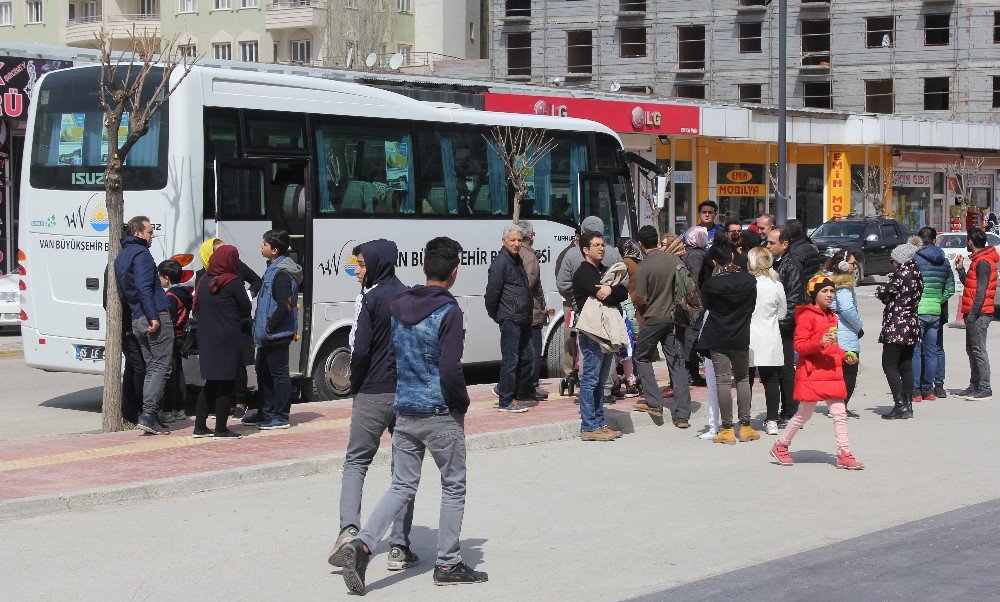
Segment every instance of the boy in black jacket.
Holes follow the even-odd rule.
[[[358,276],[364,291],[354,333],[350,370],[351,394],[355,396],[348,444],[343,471],[340,501],[340,534],[328,560],[332,566],[343,567],[343,550],[347,543],[357,535],[360,525],[362,491],[367,471],[378,449],[382,434],[387,430],[393,433],[396,417],[394,409],[396,386],[395,354],[391,338],[391,317],[389,302],[393,296],[408,289],[395,275],[397,245],[390,240],[378,239],[360,245],[356,251]],[[415,566],[420,560],[409,549],[409,534],[412,523],[413,500],[396,516],[391,533],[388,570],[400,570]]]
[[[188,287],[180,286],[182,275],[182,267],[176,260],[165,260],[156,267],[161,286],[165,289],[174,331],[174,344],[171,374],[166,384],[163,409],[159,414],[159,420],[165,423],[187,418],[184,408],[186,396],[186,385],[180,351],[183,340],[183,333],[191,309],[193,298],[191,291]]]

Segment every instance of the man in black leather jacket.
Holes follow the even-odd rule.
[[[783,428],[799,408],[792,395],[794,386],[795,366],[795,359],[792,345],[795,327],[795,307],[805,303],[804,281],[802,264],[790,251],[791,242],[787,227],[777,226],[768,233],[766,245],[774,258],[774,268],[778,274],[786,295],[787,310],[786,317],[778,322],[781,336],[784,356],[784,365],[780,372],[781,406],[777,427]]]
[[[533,301],[520,251],[523,232],[517,224],[508,224],[503,233],[503,246],[494,258],[490,266],[484,300],[487,313],[500,327],[501,341],[501,360],[499,380],[495,392],[500,399],[499,408],[501,412],[516,413],[526,412],[527,408],[513,398],[535,401],[531,380],[534,351],[531,336]]]
[[[820,269],[822,265],[822,259],[818,249],[806,236],[800,221],[795,219],[787,220],[784,228],[788,234],[790,242],[788,253],[795,257],[801,263],[803,287]]]

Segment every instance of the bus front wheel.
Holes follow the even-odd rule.
[[[565,326],[565,320],[551,333],[546,352],[546,362],[547,374],[549,378],[561,378],[566,376],[563,369],[562,357],[564,348]]]
[[[349,395],[350,390],[350,382],[349,378],[351,353],[346,335],[338,335],[330,342],[325,345],[318,358],[313,371],[311,397],[313,401],[323,401],[335,399]]]

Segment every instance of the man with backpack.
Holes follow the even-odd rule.
[[[636,341],[635,362],[645,400],[634,405],[634,410],[645,412],[655,417],[662,417],[664,399],[653,372],[652,359],[658,344],[662,347],[670,374],[676,406],[672,420],[675,427],[683,429],[690,427],[691,401],[688,371],[685,364],[687,356],[684,347],[684,328],[694,323],[690,310],[700,306],[700,300],[694,301],[698,294],[691,273],[676,255],[665,253],[658,248],[659,236],[654,226],[646,225],[638,230],[638,241],[645,256],[636,269],[635,296],[636,312],[644,318]]]

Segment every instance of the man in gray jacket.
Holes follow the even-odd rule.
[[[542,401],[549,395],[538,390],[541,370],[543,347],[543,329],[548,321],[544,291],[540,279],[540,253],[533,248],[535,231],[531,222],[522,220],[517,222],[524,234],[520,251],[520,255],[524,266],[533,303],[531,329],[531,335],[533,348],[530,390],[527,396],[529,400]]]

